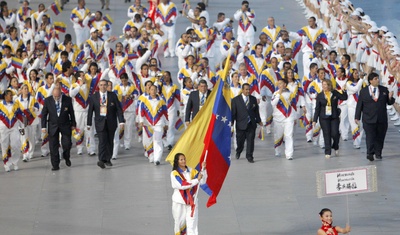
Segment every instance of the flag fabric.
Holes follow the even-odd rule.
[[[179,118],[175,124],[175,129],[179,131],[180,130],[184,127],[183,122],[181,118]]]
[[[264,127],[261,127],[259,132],[258,137],[260,140],[264,141]]]
[[[23,61],[20,59],[16,57],[12,57],[11,65],[16,68],[18,69],[22,69],[22,67]]]
[[[50,9],[56,14],[54,15],[59,15],[62,11],[61,7],[57,2],[53,2],[50,7]]]
[[[66,24],[63,22],[54,22],[54,29],[59,32],[65,33],[66,31]]]
[[[190,1],[188,0],[184,0],[183,5],[183,9],[186,10],[190,5]]]
[[[108,24],[112,25],[114,22],[114,20],[109,16],[111,15],[106,14],[103,18]]]
[[[206,184],[199,186],[210,196],[207,203],[207,208],[216,203],[216,199],[222,186],[230,165],[231,143],[231,102],[229,85],[224,81],[228,72],[228,66],[225,66],[224,76],[219,79],[211,94],[207,99],[205,105],[201,108],[199,112],[178,141],[168,156],[166,160],[172,164],[174,159],[175,154],[180,152],[185,154],[187,166],[200,170],[206,151],[208,152],[207,161],[207,179]],[[228,58],[227,63],[230,63]]]

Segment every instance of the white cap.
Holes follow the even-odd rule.
[[[356,8],[355,11],[357,11],[361,13],[365,11],[361,8]]]
[[[90,33],[94,33],[95,32],[99,30],[94,27],[93,26],[90,30]]]
[[[362,20],[366,22],[367,21],[371,21],[370,17],[367,15],[363,15],[365,16],[361,16]]]
[[[394,37],[394,34],[391,32],[387,32],[383,35],[386,37]]]
[[[387,27],[386,26],[382,26],[378,29],[385,32],[388,32],[389,31]]]
[[[396,50],[395,50],[390,54],[395,55],[400,55],[400,48],[396,47]]]
[[[349,15],[354,16],[360,16],[360,12],[358,11],[354,11]]]
[[[379,29],[375,26],[372,26],[369,30],[368,28],[368,32],[377,32],[378,30]]]

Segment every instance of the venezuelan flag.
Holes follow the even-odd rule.
[[[182,129],[184,125],[183,126],[183,122],[181,118],[179,118],[175,124],[175,129],[177,130],[181,130]]]
[[[23,61],[22,60],[17,58],[18,57],[12,57],[11,65],[16,68],[18,69],[22,69],[22,65]]]
[[[206,152],[208,152],[207,163],[207,172],[208,176],[206,184],[200,187],[210,196],[207,203],[207,208],[216,203],[216,198],[219,193],[230,166],[231,142],[230,133],[231,135],[231,102],[229,85],[225,83],[225,79],[219,79],[217,83],[202,109],[199,112],[178,141],[168,156],[166,160],[172,164],[174,159],[175,154],[180,152],[186,155],[186,162],[188,166],[200,170],[201,162],[203,162]],[[228,67],[226,64],[223,78],[226,78]],[[228,58],[227,64],[230,62]]]
[[[63,22],[54,22],[54,29],[59,32],[65,33],[66,31],[66,24]]]
[[[107,13],[103,18],[108,24],[112,25],[114,21]]]
[[[59,15],[62,11],[61,6],[57,3],[59,2],[53,2],[50,7],[50,9],[56,14],[54,15]]]

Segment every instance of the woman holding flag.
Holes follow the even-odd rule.
[[[177,153],[174,158],[173,167],[171,174],[171,184],[174,191],[172,198],[172,212],[174,219],[174,234],[177,235],[181,234],[196,235],[198,234],[198,206],[197,195],[196,193],[198,189],[197,185],[202,185],[206,183],[207,179],[206,162],[203,160],[201,172],[186,166],[186,156],[182,153]]]

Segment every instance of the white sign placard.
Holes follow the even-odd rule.
[[[361,167],[320,171],[317,172],[317,189],[319,197],[335,196],[339,195],[360,193],[373,192],[377,191],[376,166],[364,166]]]

